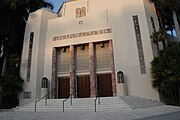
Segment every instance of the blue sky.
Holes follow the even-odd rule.
[[[54,6],[53,12],[54,10],[55,14],[59,9],[61,5],[64,1],[65,0],[45,0],[53,4]]]

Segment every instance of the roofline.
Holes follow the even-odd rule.
[[[63,5],[69,2],[79,1],[77,0],[65,0],[62,4],[58,11],[56,12],[59,13]]]
[[[60,7],[58,11],[57,10],[57,15],[59,13],[62,7],[65,3],[66,2],[63,2]]]

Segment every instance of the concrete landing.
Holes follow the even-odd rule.
[[[165,105],[160,105],[162,106],[156,106],[144,108],[135,109],[131,110],[124,110],[106,111],[89,112],[85,111],[81,111],[61,112],[27,112],[23,111],[23,112],[12,111],[0,112],[0,120],[180,120],[180,107],[169,106]]]

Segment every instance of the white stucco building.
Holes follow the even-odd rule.
[[[103,97],[108,96],[117,96],[130,95],[159,100],[158,92],[152,88],[150,73],[150,63],[156,54],[156,50],[151,41],[150,36],[154,30],[158,30],[158,20],[156,15],[154,6],[147,0],[73,0],[68,2],[63,3],[57,15],[56,14],[46,9],[42,9],[30,14],[27,24],[25,34],[21,65],[21,77],[25,80],[24,87],[24,91],[20,97],[20,104],[23,104],[31,102],[39,98],[44,94],[41,87],[42,80],[43,76],[48,78],[48,91],[55,90],[51,97],[52,98],[66,98],[73,92],[74,92],[73,96],[78,98],[99,96]]]

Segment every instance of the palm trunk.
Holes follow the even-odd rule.
[[[5,51],[3,64],[2,73],[2,77],[5,73],[7,68],[8,54],[8,51]]]
[[[174,24],[175,28],[178,41],[180,41],[180,28],[178,23],[177,16],[175,10],[172,11],[173,15]]]
[[[178,101],[180,105],[180,82],[178,80]]]
[[[157,48],[158,53],[158,55],[160,51],[159,44],[159,43],[157,42],[155,43]]]
[[[174,31],[170,30],[171,31],[171,35],[174,36],[173,32]]]
[[[166,49],[166,44],[165,40],[162,40],[163,48]]]
[[[159,14],[157,14],[160,24],[159,22],[160,28],[164,28],[164,27],[163,23],[162,18],[159,12],[156,12]]]

